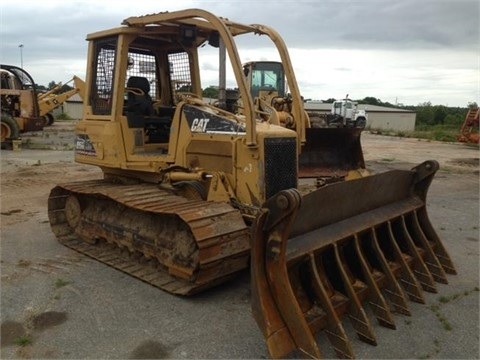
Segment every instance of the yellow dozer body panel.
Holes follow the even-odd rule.
[[[416,301],[423,301],[421,290],[434,291],[434,281],[446,281],[445,272],[454,272],[453,265],[429,222],[425,207],[427,188],[437,168],[436,162],[429,161],[410,170],[371,175],[366,172],[358,129],[314,129],[310,125],[286,46],[277,32],[267,26],[240,24],[199,9],[192,9],[127,18],[120,27],[88,35],[88,64],[84,90],[83,118],[76,127],[75,158],[77,162],[99,166],[105,175],[100,180],[60,184],[52,189],[48,202],[49,218],[53,232],[61,243],[173,294],[191,295],[232,278],[240,271],[251,266],[254,315],[265,336],[271,357],[282,357],[297,349],[312,357],[320,357],[321,353],[314,340],[315,331],[326,330],[340,356],[353,356],[351,345],[342,332],[340,320],[346,315],[359,320],[354,324],[361,338],[371,343],[375,341],[362,307],[363,299],[379,306],[375,313],[381,323],[393,327],[393,319],[381,293],[391,294],[395,308],[407,313],[406,296]],[[247,34],[269,37],[279,53],[282,89],[270,89],[256,94],[241,61],[235,37]],[[219,49],[219,58],[229,58],[238,99],[227,106],[202,98],[201,70],[202,51],[207,43]],[[299,186],[303,178],[314,179],[313,185]]]

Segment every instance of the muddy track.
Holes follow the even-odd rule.
[[[229,204],[186,199],[159,188],[153,184],[119,185],[100,180],[63,184],[52,189],[49,199],[49,217],[53,232],[62,244],[171,293],[186,295],[196,293],[224,281],[240,270],[248,266],[250,234],[239,211],[234,209]]]

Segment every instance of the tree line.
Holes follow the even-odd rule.
[[[355,100],[360,104],[371,105],[394,108],[414,111],[416,114],[416,123],[417,127],[426,126],[441,125],[455,127],[460,126],[464,120],[469,108],[478,107],[476,102],[469,102],[466,107],[452,107],[441,105],[434,105],[430,102],[421,103],[415,106],[411,105],[395,104],[388,102],[384,102],[377,98],[373,97],[364,97],[366,98]],[[210,98],[217,98],[219,93],[218,87],[214,86],[210,86],[203,89],[203,97]],[[37,89],[45,91],[51,89],[57,85],[53,80],[46,86],[37,85]],[[70,85],[63,85],[60,91],[61,92],[71,89]],[[326,103],[331,103],[337,100],[333,98],[330,98],[322,101]],[[188,91],[191,89],[179,89],[179,91]]]

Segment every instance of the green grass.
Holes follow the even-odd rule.
[[[413,132],[408,132],[408,137],[411,137],[436,141],[451,142],[456,142],[459,132],[459,128],[446,125],[433,125],[429,126],[423,125],[418,125]]]
[[[458,142],[457,138],[459,134],[460,130],[460,126],[452,125],[417,125],[414,131],[407,131],[401,130],[397,131],[393,130],[388,130],[368,129],[372,132],[385,135],[401,137],[415,138],[429,140],[433,141],[452,142]],[[467,143],[465,145],[479,148],[478,144],[473,144]]]
[[[20,346],[25,346],[31,344],[32,342],[31,338],[25,335],[18,337],[15,341],[16,344]]]
[[[415,126],[415,131],[411,132],[409,136],[419,138],[447,142],[458,142],[458,136],[460,133],[460,125],[453,124],[437,125],[420,125]],[[465,143],[466,146],[470,146],[478,148],[479,144]]]
[[[452,325],[441,311],[441,307],[446,304],[459,298],[471,295],[473,292],[477,292],[480,290],[478,286],[468,290],[462,292],[458,292],[447,296],[440,296],[438,299],[438,303],[430,305],[429,308],[433,313],[445,331],[450,331],[454,330]],[[437,358],[441,350],[441,342],[437,339],[433,339],[433,348],[431,352],[426,354],[423,354],[418,357],[420,359],[426,359]]]
[[[438,299],[438,304],[432,304],[429,308],[435,315],[442,326],[447,332],[453,330],[453,327],[441,311],[441,305],[446,304],[452,301],[459,299],[459,298],[468,296],[474,292],[478,292],[480,287],[474,287],[474,288],[460,292],[448,295],[449,296],[440,296]]]
[[[70,281],[64,280],[60,278],[56,280],[55,285],[55,286],[57,289],[65,286],[71,283]]]
[[[62,113],[56,116],[57,121],[58,120],[70,120],[74,119],[72,118],[66,113]]]

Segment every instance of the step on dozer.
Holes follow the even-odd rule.
[[[371,323],[363,306],[368,303],[379,324],[389,328],[395,329],[393,312],[409,315],[407,298],[415,302],[425,303],[423,291],[436,292],[435,282],[447,283],[446,273],[457,274],[451,260],[430,222],[426,210],[426,194],[439,165],[436,161],[426,161],[409,171],[395,170],[350,181],[331,184],[303,196],[295,189],[281,191],[265,203],[263,212],[256,221],[252,246],[252,306],[254,316],[265,337],[270,355],[274,358],[281,358],[296,350],[307,357],[322,358],[322,353],[315,339],[317,333],[324,331],[339,358],[354,358],[354,350],[342,324],[346,314],[360,340],[376,346],[376,341]]]

